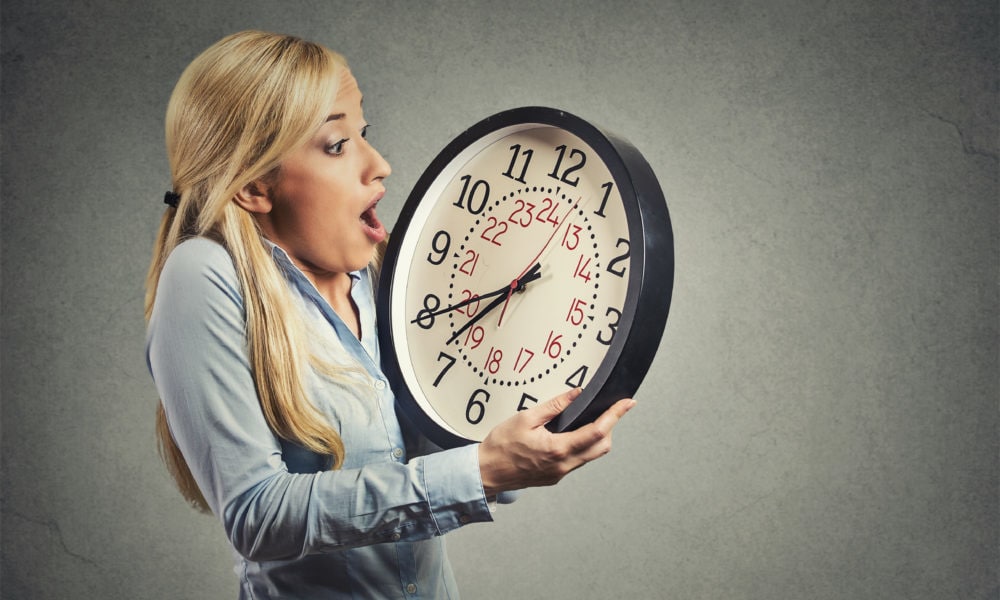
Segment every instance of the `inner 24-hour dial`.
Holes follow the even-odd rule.
[[[484,385],[520,387],[536,383],[559,371],[559,366],[569,360],[584,341],[584,335],[594,320],[595,303],[599,300],[600,258],[596,236],[584,210],[574,206],[574,201],[556,188],[517,188],[488,206],[481,219],[477,219],[453,257],[452,276],[448,286],[447,305],[451,306],[470,299],[475,301],[449,314],[459,361],[482,379]],[[479,268],[483,253],[508,244],[515,248],[529,249],[541,239],[547,244],[518,274],[519,278],[537,264],[537,279],[501,295],[504,299],[497,309],[496,328],[491,333],[488,348],[486,342],[489,320],[467,325],[489,303],[467,285]],[[586,379],[587,365],[581,365],[566,385],[581,386]],[[560,297],[568,298],[563,307],[553,299],[556,285]],[[573,278],[561,277],[556,270],[573,269]],[[519,327],[502,326],[516,318]]]

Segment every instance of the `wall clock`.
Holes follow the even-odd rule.
[[[617,400],[634,394],[651,364],[664,330],[671,298],[674,266],[672,229],[662,190],[646,160],[629,142],[567,112],[545,107],[524,107],[501,112],[474,125],[449,143],[422,175],[404,205],[389,242],[377,291],[378,327],[385,372],[392,382],[400,408],[435,444],[447,448],[482,440],[495,425],[514,414],[576,386],[584,393],[548,427],[554,431],[570,430],[591,421]]]

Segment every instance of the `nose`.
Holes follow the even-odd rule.
[[[368,182],[383,180],[391,174],[391,166],[377,150],[369,143],[365,139],[365,143],[369,152],[369,163],[366,172]]]

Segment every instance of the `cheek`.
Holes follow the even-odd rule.
[[[330,173],[318,177],[315,173],[310,177],[299,177],[291,176],[285,179],[277,191],[273,217],[276,223],[281,222],[286,228],[295,228],[299,236],[308,237],[318,236],[328,243],[333,242],[351,232],[351,227],[359,220],[359,215],[352,212],[349,189],[342,180]]]
[[[324,197],[322,186],[315,185],[315,182],[295,182],[299,183],[284,186],[279,197],[279,201],[275,203],[276,218],[280,219],[287,224],[300,228],[308,229],[329,220],[331,211],[328,203],[324,202]]]

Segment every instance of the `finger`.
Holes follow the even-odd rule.
[[[589,453],[593,447],[603,444],[609,444],[612,430],[624,415],[635,406],[636,402],[632,399],[627,398],[618,401],[604,412],[594,421],[574,431],[562,434],[569,437],[566,437],[574,454]],[[599,455],[607,451],[598,448]]]
[[[610,407],[594,421],[595,425],[603,431],[609,433],[624,415],[632,409],[636,404],[636,400],[629,398],[620,400]]]
[[[536,426],[541,426],[546,424],[564,411],[582,392],[582,388],[574,388],[547,401],[529,409],[522,414],[531,419]]]

